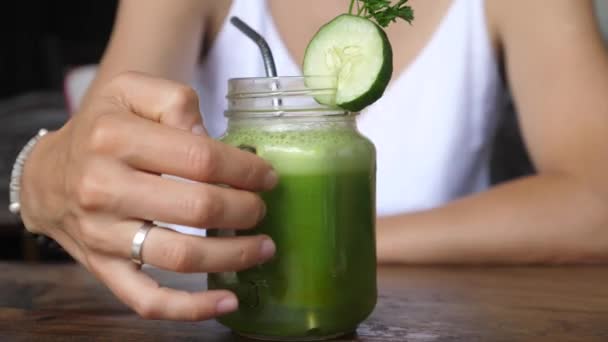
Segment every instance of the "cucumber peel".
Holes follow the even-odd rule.
[[[358,112],[378,100],[383,94],[391,78],[393,70],[392,55],[392,48],[384,30],[374,22],[363,17],[349,14],[343,14],[321,27],[310,42],[306,50],[303,65],[304,76],[335,76],[334,84],[327,84],[327,79],[311,77],[306,83],[311,88],[332,86],[336,88],[336,98],[331,98],[326,95],[315,97],[320,104],[334,105],[352,112]]]

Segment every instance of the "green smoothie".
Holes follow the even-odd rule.
[[[253,148],[258,155],[271,162],[280,177],[279,185],[270,192],[262,194],[267,206],[267,216],[256,229],[238,234],[266,234],[272,237],[277,247],[276,256],[269,262],[242,272],[208,275],[209,289],[224,288],[234,291],[240,299],[240,309],[235,313],[222,317],[219,321],[240,334],[271,338],[292,339],[315,339],[352,332],[371,312],[376,302],[375,215],[375,151],[373,145],[356,131],[353,118],[346,118],[341,123],[324,122],[313,124],[291,124],[287,118],[284,125],[231,127],[222,140],[230,145]]]

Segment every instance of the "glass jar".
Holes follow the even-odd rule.
[[[332,84],[333,80],[316,77],[279,77],[264,78],[230,79],[228,95],[228,130],[220,140],[256,154],[270,162],[279,175],[280,180],[276,188],[261,195],[267,206],[267,216],[254,230],[227,233],[240,235],[267,234],[274,240],[277,249],[275,257],[266,263],[244,271],[212,274],[208,275],[208,288],[213,289],[228,289],[237,294],[240,304],[237,312],[221,317],[219,321],[239,334],[254,338],[276,340],[322,340],[354,332],[356,328],[372,311],[376,302],[375,206],[375,149],[372,143],[358,132],[355,119],[356,115],[333,106],[321,105],[314,99],[329,100],[335,97],[335,87],[308,87],[307,84]],[[211,230],[209,236],[226,234],[225,230]]]

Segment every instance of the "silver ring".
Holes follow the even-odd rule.
[[[153,223],[149,221],[145,221],[138,230],[134,236],[132,241],[131,252],[131,259],[136,265],[140,266],[144,263],[142,259],[142,255],[141,254],[144,242],[150,230],[155,227]]]

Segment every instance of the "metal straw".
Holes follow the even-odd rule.
[[[259,48],[262,55],[266,71],[266,77],[277,77],[277,73],[274,59],[271,51],[265,39],[248,25],[236,16],[232,16],[230,20],[231,23],[235,26],[243,33],[256,43]]]

